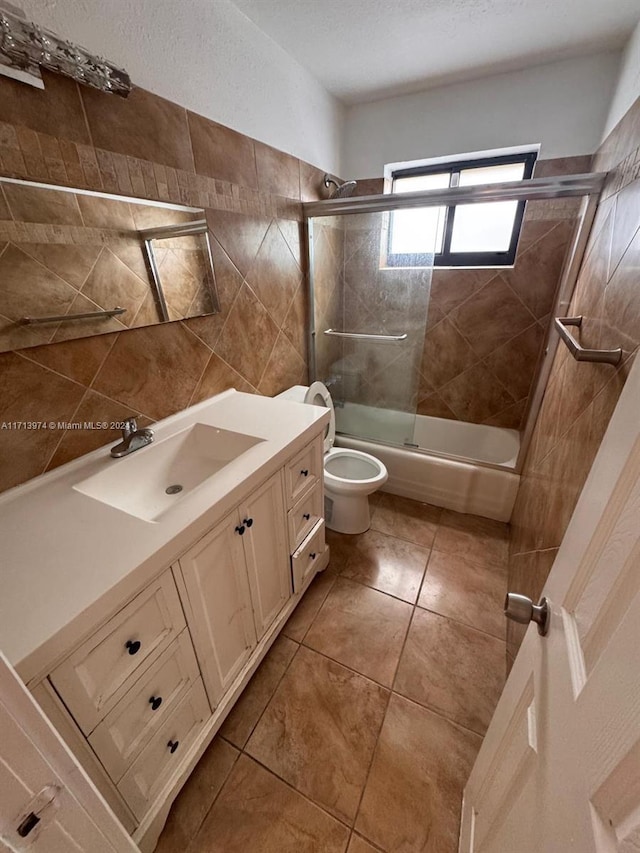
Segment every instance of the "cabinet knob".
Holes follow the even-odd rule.
[[[312,560],[314,560],[315,559],[317,555],[316,552],[313,552],[309,555]]]
[[[175,753],[179,746],[179,741],[175,740],[177,741],[170,740],[167,745],[171,754]]]
[[[309,473],[309,470],[307,469],[302,469],[300,472],[301,475],[305,477],[307,477]]]
[[[157,697],[153,696],[149,698],[149,703],[151,706],[151,710],[155,711],[161,706],[162,702],[162,697]]]
[[[242,525],[237,526],[236,525],[235,530],[239,535],[243,535],[245,531],[245,527],[243,523]]]
[[[247,528],[251,528],[254,522],[253,518],[244,518],[243,523]]]
[[[310,515],[309,513],[306,513],[302,515],[305,520],[309,520],[310,519]]]
[[[125,643],[125,647],[128,651],[129,655],[133,656],[138,653],[141,647],[141,642],[137,640],[133,641],[129,640]]]

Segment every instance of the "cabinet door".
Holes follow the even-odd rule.
[[[180,572],[186,592],[185,606],[188,612],[188,621],[210,702],[215,707],[247,660],[256,641],[251,602],[241,536],[237,530],[237,513],[234,512],[189,550],[179,561]]]
[[[282,473],[278,472],[251,495],[240,508],[240,522],[245,528],[242,538],[246,560],[256,630],[258,639],[262,637],[291,595],[289,556],[287,544],[287,523],[284,506],[282,479]]]

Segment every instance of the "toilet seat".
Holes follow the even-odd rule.
[[[330,412],[330,420],[326,430],[323,445],[325,454],[332,449],[335,441],[336,429],[336,423],[335,412],[332,398],[330,393],[325,384],[319,381],[315,381],[310,385],[305,394],[304,399],[304,403],[328,408]]]
[[[340,492],[354,491],[368,494],[374,491],[387,480],[388,474],[386,469],[379,460],[367,453],[357,450],[342,448],[333,448],[324,456],[324,466],[325,484],[328,489]]]

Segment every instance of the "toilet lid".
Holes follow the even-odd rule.
[[[309,387],[305,395],[304,402],[310,404],[318,406],[324,406],[330,410],[330,420],[325,433],[324,442],[324,451],[327,452],[334,446],[336,428],[334,407],[330,393],[326,386],[320,381],[315,381]]]

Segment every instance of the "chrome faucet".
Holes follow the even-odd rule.
[[[111,456],[115,458],[120,458],[129,454],[149,444],[153,441],[154,434],[152,430],[147,428],[138,430],[135,417],[129,417],[124,421],[122,429],[122,441],[110,449]]]

